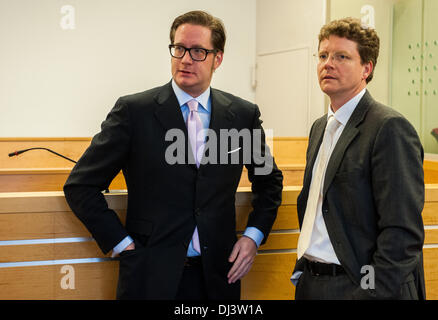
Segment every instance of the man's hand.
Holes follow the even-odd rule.
[[[229,284],[233,283],[245,276],[249,271],[254,261],[257,251],[257,247],[255,243],[250,237],[242,236],[235,244],[233,248],[232,252],[229,258],[229,262],[235,262],[227,275]]]

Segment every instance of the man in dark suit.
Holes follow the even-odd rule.
[[[119,280],[117,293],[118,299],[240,299],[240,280],[250,269],[257,251],[257,246],[266,241],[281,202],[282,174],[277,168],[267,147],[257,106],[233,95],[209,87],[213,73],[222,63],[225,41],[225,33],[222,21],[204,12],[192,11],[177,17],[171,27],[169,48],[171,56],[172,81],[165,85],[143,92],[119,98],[114,107],[103,123],[101,132],[94,137],[91,144],[72,171],[64,187],[66,198],[73,211],[89,230],[104,253],[113,250],[113,256],[120,254]],[[237,241],[235,223],[235,195],[244,164],[247,169],[253,192],[253,210],[249,216],[247,227],[242,237]],[[101,192],[106,189],[114,177],[122,168],[128,190],[128,204],[126,225],[122,224],[117,214],[109,208]],[[230,134],[225,142],[219,139],[222,132],[234,132],[248,132],[259,138],[261,149],[251,148],[253,140],[237,139]],[[238,142],[235,149],[225,152],[226,158],[215,159],[213,150],[221,150],[228,145],[228,138]],[[183,140],[176,141],[170,132],[181,132]],[[174,151],[181,152],[180,148],[174,148],[175,144],[183,146],[182,153],[172,158]]]
[[[296,202],[301,230],[297,250],[298,258],[291,280],[296,286],[296,299],[425,299],[422,246],[424,239],[424,231],[421,214],[424,203],[423,150],[416,132],[410,123],[396,111],[375,101],[367,90],[366,85],[372,78],[379,51],[379,39],[374,29],[362,26],[359,20],[347,18],[328,23],[321,30],[319,37],[318,60],[318,76],[321,89],[330,99],[329,113],[316,120],[311,129],[306,158],[306,167],[302,190]]]

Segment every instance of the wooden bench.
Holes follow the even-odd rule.
[[[118,261],[103,255],[88,232],[71,211],[65,200],[62,192],[37,192],[33,193],[0,193],[0,299],[114,299],[118,272]],[[261,246],[251,271],[242,281],[242,299],[270,299],[286,300],[294,298],[294,287],[289,280],[296,258],[296,248],[299,231],[296,209],[296,199],[301,187],[285,187],[283,193],[283,202],[271,233],[266,244]],[[426,185],[426,201],[423,213],[426,235],[424,250],[427,299],[438,299],[438,185]],[[237,229],[242,233],[250,210],[251,193],[249,188],[239,188],[236,198],[237,215],[236,220]],[[126,213],[127,193],[111,193],[105,195],[110,207],[116,210],[123,221]]]

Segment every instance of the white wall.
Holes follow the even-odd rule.
[[[273,136],[308,136],[313,121],[324,114],[324,96],[319,88],[316,70],[316,61],[312,55],[317,52],[318,41],[317,37],[321,27],[325,22],[326,0],[257,0],[257,80],[256,101],[259,105],[263,116],[265,129],[273,129]]]
[[[213,77],[213,86],[232,93],[259,104],[266,129],[274,129],[274,136],[307,136],[312,122],[324,113],[324,99],[317,82],[314,62],[311,56],[317,49],[317,35],[327,13],[332,18],[351,15],[360,17],[360,6],[371,3],[376,9],[376,22],[383,43],[375,78],[369,86],[376,98],[387,104],[390,64],[386,47],[390,48],[391,10],[394,0],[220,0],[0,0],[0,137],[92,136],[99,131],[100,125],[118,97],[158,86],[170,80],[170,59],[167,47],[169,43],[168,34],[171,23],[178,14],[197,9],[206,10],[224,21],[228,35],[224,62]],[[71,5],[75,10],[75,30],[62,30],[60,23],[67,15],[60,10],[66,5]],[[257,62],[258,89],[252,89],[252,73]],[[291,94],[284,96],[279,95],[289,90]],[[281,102],[271,102],[272,98]]]
[[[170,58],[168,51],[170,25],[175,17],[187,11],[199,9],[208,11],[224,21],[228,36],[223,63],[214,76],[212,86],[228,91],[251,101],[255,101],[255,94],[251,86],[251,70],[255,63],[256,41],[255,31],[256,21],[256,0],[192,0],[188,1],[170,0],[0,0],[0,137],[53,136],[92,136],[99,131],[101,123],[119,96],[141,91],[164,84],[171,79]],[[68,12],[60,13],[63,5],[71,5],[75,11],[75,30],[64,30],[60,24],[61,20],[67,22]]]

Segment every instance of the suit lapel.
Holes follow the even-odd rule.
[[[233,112],[230,109],[232,101],[229,99],[219,91],[211,88],[211,110],[210,129],[214,131],[219,138],[220,129],[230,129],[233,120],[235,116]]]
[[[189,158],[191,155],[191,149],[189,145],[187,127],[184,120],[179,104],[170,82],[161,88],[154,98],[157,103],[157,106],[155,110],[155,116],[160,124],[163,126],[166,131],[173,129],[181,130],[184,134],[185,140],[184,142],[186,154],[185,155],[185,160],[189,165],[192,169],[197,170],[196,164],[193,163],[193,159],[189,162]]]
[[[163,86],[160,91],[156,94],[155,99],[158,105],[155,111],[155,115],[157,119],[166,130],[175,129],[179,129],[183,131],[187,138],[187,129],[175,94],[171,86],[171,81],[169,83]]]
[[[310,157],[309,162],[307,166],[308,167],[308,171],[304,179],[303,184],[304,187],[309,188],[311,181],[313,169],[319,149],[323,139],[324,132],[327,122],[327,115],[325,115],[317,121],[314,126],[311,139],[309,141],[309,147],[308,145]]]
[[[215,134],[216,139],[211,140],[207,136],[205,147],[206,145],[206,150],[204,150],[204,157],[207,150],[207,146],[208,141],[217,141],[216,145],[209,144],[209,147],[216,148],[215,153],[218,159],[210,159],[215,160],[219,163],[220,146],[220,129],[230,129],[235,115],[230,109],[232,101],[229,99],[219,91],[212,88],[211,91],[211,114],[208,135]],[[202,170],[208,167],[210,163],[202,164],[202,160],[199,169]],[[212,155],[212,150],[208,150],[209,155]]]
[[[342,133],[332,153],[327,166],[324,182],[323,195],[324,197],[335,175],[344,156],[346,150],[350,144],[359,133],[359,129],[357,128],[364,119],[367,112],[373,100],[371,96],[367,90],[364,95],[353,112]]]

